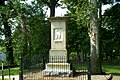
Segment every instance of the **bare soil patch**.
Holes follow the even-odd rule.
[[[31,73],[28,75],[27,73],[27,76],[24,76],[24,80],[87,80],[88,78],[88,76],[86,75],[78,74],[74,77],[65,77],[51,76],[43,76],[43,75],[42,71],[38,71],[40,72]],[[91,80],[109,80],[107,79],[111,76],[109,75],[92,75],[91,78]],[[120,80],[120,76],[118,75],[113,75],[113,79],[111,80]]]

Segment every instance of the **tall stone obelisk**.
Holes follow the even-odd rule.
[[[49,74],[54,75],[58,75],[62,73],[65,74],[63,73],[67,73],[66,76],[69,76],[72,72],[70,69],[70,65],[71,64],[67,63],[67,54],[66,43],[66,39],[67,35],[66,34],[67,27],[66,25],[68,24],[66,24],[68,17],[52,17],[50,18],[49,19],[50,23],[51,21],[51,48],[49,52],[49,63],[46,64],[46,69],[44,71],[44,75],[51,75]]]

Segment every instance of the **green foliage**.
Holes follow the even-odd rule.
[[[81,50],[83,53],[87,53],[85,54],[89,53],[89,42],[88,31],[87,33],[88,29],[85,27],[80,27],[75,20],[75,18],[71,18],[69,21],[68,26],[68,33],[67,31],[68,35],[68,50],[69,52],[73,52],[76,53],[77,52],[76,56],[80,54]]]
[[[46,17],[44,12],[43,11],[42,7],[43,7],[41,3],[38,4],[37,2],[33,1],[31,5],[26,3],[27,2],[23,1],[22,2],[19,0],[15,0],[11,2],[4,7],[0,7],[0,14],[2,13],[6,14],[6,16],[8,19],[8,23],[10,27],[12,32],[11,36],[13,44],[12,46],[14,50],[15,63],[18,63],[19,59],[18,61],[20,55],[24,53],[26,53],[27,52],[23,52],[23,47],[25,46],[25,42],[23,41],[23,37],[24,37],[21,24],[22,24],[21,17],[23,17],[23,15],[26,19],[26,32],[24,33],[26,36],[26,40],[27,44],[26,45],[28,46],[28,50],[27,54],[29,55],[30,54],[41,54],[45,55],[50,51],[48,51],[50,47],[50,24],[49,22],[45,20],[45,16]],[[6,40],[1,40],[1,47],[5,47]],[[3,35],[4,31],[4,27],[1,27],[0,30],[0,35]],[[2,21],[2,17],[0,15],[0,25],[3,25]]]
[[[66,4],[68,10],[69,10],[73,17],[76,17],[76,22],[77,20],[78,25],[81,25],[78,27],[89,27],[90,16],[91,12],[94,8],[94,6],[87,0],[76,0],[78,1],[74,0],[63,0],[63,3]]]
[[[88,23],[90,22],[87,22],[89,19],[88,20],[89,16],[88,17],[89,13],[86,13],[86,10],[89,11],[88,7],[88,3],[89,4],[87,0],[76,0],[78,1],[74,0],[62,0],[62,3],[66,5],[68,10],[71,11],[66,15],[71,17],[69,21],[68,22],[68,40],[67,38],[68,42],[68,51],[70,55],[69,56],[70,60],[72,58],[73,61],[74,57],[77,58],[76,56],[78,56],[83,57],[81,56],[79,55],[82,54],[82,53],[86,55],[88,54],[90,50],[89,47],[90,49],[89,43],[88,28]]]
[[[112,65],[110,64],[115,65],[120,65],[120,59],[118,58],[112,60],[110,59],[108,59],[106,63],[107,64]],[[114,54],[110,54],[109,56],[112,55]]]
[[[101,1],[103,4],[107,4],[114,3],[114,0],[101,0]]]
[[[94,9],[95,8],[94,5],[90,4],[91,3],[87,0],[80,0],[78,4],[77,3],[76,12],[77,20],[78,24],[84,26],[85,27],[89,27],[90,19],[90,15],[91,13]]]
[[[5,0],[0,0],[0,6],[4,6],[5,4]]]
[[[109,4],[114,4],[116,2],[120,2],[120,0],[100,0],[104,5]]]
[[[74,70],[78,70],[87,69],[87,66],[89,65],[81,63],[75,63],[77,64],[72,64],[72,66]]]
[[[28,5],[25,9],[24,7],[25,11],[24,14],[26,17],[27,23],[26,28],[27,32],[25,33],[27,36],[27,37],[28,53],[25,55],[39,54],[48,55],[46,54],[50,51],[48,51],[50,47],[50,24],[49,22],[45,20],[45,14],[44,14],[40,4],[33,2],[32,1],[32,5]],[[15,30],[13,35],[14,39],[13,40],[14,44],[14,48],[15,56],[18,58],[21,54],[25,53],[23,51],[24,41],[22,40],[23,36],[23,34],[18,34],[21,33],[22,33],[21,27],[21,23],[20,16],[19,16],[17,17],[16,18],[16,22],[18,25]]]
[[[77,0],[62,0],[61,2],[66,5],[68,10],[74,15],[75,12],[77,7],[78,1],[79,0],[75,1]]]
[[[0,55],[4,50],[5,52],[5,47],[0,46]]]
[[[119,46],[120,42],[120,32],[119,34],[120,26],[119,28],[120,22],[119,24],[120,18],[120,4],[117,4],[115,5],[108,9],[107,8],[106,12],[103,14],[108,16],[104,16],[103,19],[103,24],[102,33],[103,47],[102,45],[103,49],[102,47],[103,51],[103,54],[104,52],[106,56],[110,56],[112,60],[113,59],[114,59],[118,56],[120,56],[119,52],[120,53],[119,47],[120,48]]]

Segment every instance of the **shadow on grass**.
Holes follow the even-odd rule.
[[[120,76],[120,73],[110,73],[114,76]]]
[[[77,77],[82,75],[87,76],[87,72],[75,72],[73,75],[73,77]]]

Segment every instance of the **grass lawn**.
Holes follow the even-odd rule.
[[[103,72],[108,72],[109,73],[116,74],[120,75],[120,65],[102,65]],[[10,75],[19,75],[19,67],[15,67],[17,68],[11,68],[10,71]],[[74,69],[78,69],[78,70],[82,69],[83,66],[76,64],[78,65],[74,65]],[[9,75],[9,70],[8,69],[4,69],[4,75]],[[0,75],[2,75],[2,70],[0,70]],[[86,68],[87,70],[87,67]],[[85,69],[85,68],[84,67],[84,69]]]
[[[15,67],[17,68],[11,68],[10,71],[10,75],[19,75],[19,67]],[[4,69],[4,75],[9,75],[9,70],[8,69]],[[2,75],[2,70],[0,70],[0,75]]]
[[[102,68],[104,72],[108,72],[113,74],[117,74],[120,75],[120,65],[103,65]]]
[[[6,80],[10,80],[8,79],[3,79]],[[1,78],[0,80],[2,80]]]
[[[107,65],[102,65],[102,70],[103,70],[103,72],[108,72],[109,73],[120,75],[120,65],[111,65],[109,64],[109,65],[107,64]],[[80,64],[75,64],[73,66],[75,70],[87,69],[87,67],[86,68],[83,68],[84,66],[82,66]],[[87,66],[87,65],[86,65]]]

